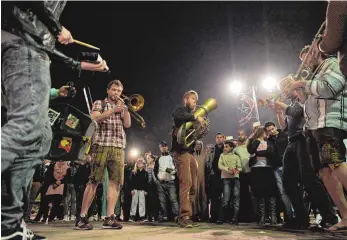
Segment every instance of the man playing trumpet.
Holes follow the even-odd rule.
[[[310,54],[307,46],[300,52],[300,58],[305,59],[306,54],[309,54],[305,62],[305,67],[312,70],[312,80],[301,80],[295,81],[291,78],[287,79],[289,86],[287,90],[291,92],[301,87],[308,96],[304,104],[305,124],[304,128],[308,146],[311,156],[316,168],[319,172],[326,187],[331,197],[341,214],[342,221],[332,226],[327,230],[334,231],[342,229],[347,229],[347,202],[343,192],[343,187],[347,189],[347,165],[345,156],[346,152],[346,147],[342,140],[347,138],[347,88],[346,79],[339,68],[339,64],[336,57],[330,57],[326,58],[315,46]],[[316,162],[318,158],[321,162]]]
[[[293,206],[295,213],[295,218],[284,224],[283,227],[293,229],[304,229],[309,227],[308,215],[301,190],[298,185],[298,182],[302,184],[308,189],[312,196],[311,198],[313,203],[318,209],[323,218],[323,222],[330,224],[334,224],[337,223],[336,213],[333,207],[327,192],[325,188],[316,175],[310,160],[305,138],[303,134],[303,127],[305,123],[303,104],[306,102],[307,95],[302,88],[293,89],[293,92],[289,92],[286,88],[288,85],[288,79],[283,79],[279,85],[280,90],[292,101],[289,105],[279,101],[274,102],[274,109],[276,110],[278,122],[281,128],[288,133],[289,141],[283,159],[283,186]]]

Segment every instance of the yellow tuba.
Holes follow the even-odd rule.
[[[210,122],[208,118],[207,119],[207,114],[211,111],[217,108],[217,104],[216,99],[212,98],[210,98],[206,100],[206,101],[203,105],[199,106],[197,110],[194,112],[194,116],[197,117],[204,117],[206,122],[206,125],[202,126],[197,122],[193,122],[193,121],[182,124],[179,129],[177,133],[177,140],[178,144],[182,145],[187,148],[188,148],[197,140],[202,138],[208,134]]]

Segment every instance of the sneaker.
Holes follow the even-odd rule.
[[[76,222],[75,227],[75,229],[78,230],[92,230],[93,228],[93,227],[89,222],[86,217],[82,217]]]
[[[180,219],[179,224],[181,228],[193,228],[193,225],[191,220],[189,219]]]
[[[141,219],[142,222],[144,223],[150,221],[146,218]]]
[[[88,218],[88,222],[93,222],[94,221],[94,217],[92,216]]]
[[[99,221],[99,218],[97,214],[93,216],[93,220],[95,221]]]
[[[70,219],[68,215],[65,215],[63,219],[63,221],[70,221]]]
[[[22,224],[20,228],[19,228],[13,233],[7,236],[2,235],[1,238],[1,240],[20,240],[24,239],[31,240],[47,240],[47,238],[45,237],[34,234],[32,231],[25,226],[23,225]]]
[[[72,215],[70,218],[70,222],[71,221],[75,222],[76,220],[76,216]]]
[[[122,229],[123,227],[120,223],[116,222],[118,221],[116,220],[114,215],[110,216],[112,217],[106,217],[104,222],[103,224],[103,228],[106,229]]]
[[[135,217],[134,216],[130,216],[129,221],[130,222],[135,222]]]

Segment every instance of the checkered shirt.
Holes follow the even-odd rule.
[[[124,149],[126,145],[126,135],[123,126],[123,120],[124,115],[120,112],[111,115],[111,116],[103,121],[98,123],[96,130],[93,136],[93,144],[97,144],[101,146],[111,146],[118,147]],[[98,100],[94,102],[92,110],[93,112],[96,111],[102,113],[108,110],[116,107],[116,104],[109,102],[107,98],[103,100]]]

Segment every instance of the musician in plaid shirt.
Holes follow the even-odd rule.
[[[90,230],[94,227],[87,220],[87,213],[95,195],[97,185],[103,182],[105,170],[106,166],[109,174],[109,183],[107,191],[107,216],[103,224],[103,228],[112,229],[121,229],[122,225],[117,222],[114,213],[115,206],[118,198],[120,187],[124,179],[124,150],[126,143],[126,137],[124,129],[131,127],[131,119],[127,107],[119,100],[123,90],[123,86],[119,80],[113,80],[108,85],[107,90],[108,98],[94,102],[92,112],[92,117],[98,124],[92,140],[93,144],[91,150],[91,154],[92,158],[90,179],[84,194],[80,218],[76,223],[75,229]]]

